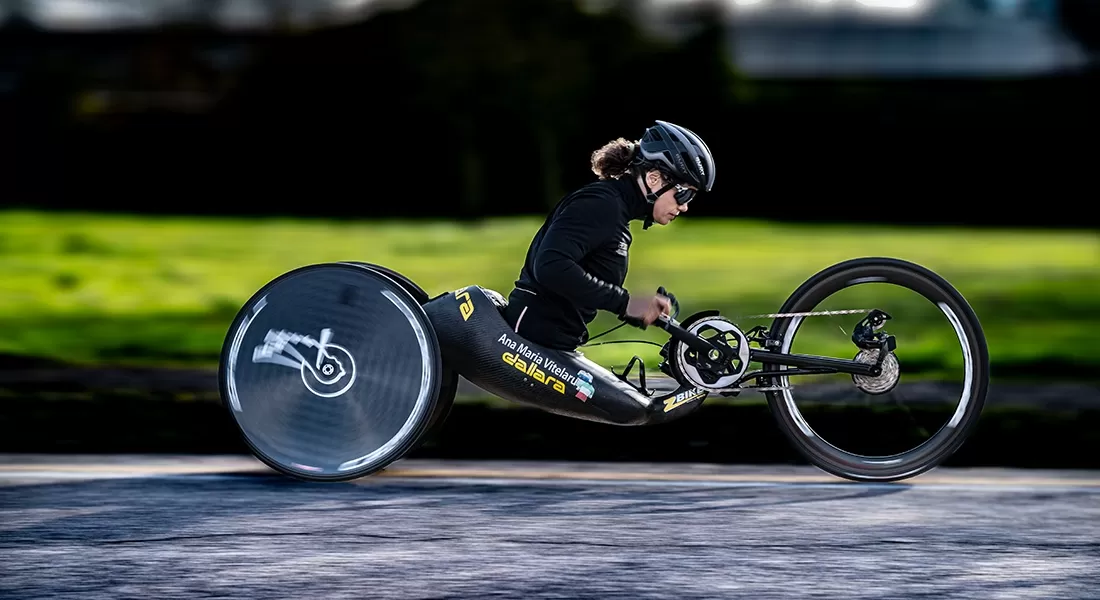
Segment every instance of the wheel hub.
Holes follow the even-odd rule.
[[[869,376],[853,374],[852,378],[857,388],[866,393],[876,395],[884,394],[892,390],[897,384],[900,378],[900,370],[898,360],[893,352],[888,352],[883,359],[880,366],[881,372],[876,376]],[[863,349],[854,357],[855,361],[866,364],[878,364],[880,349]]]

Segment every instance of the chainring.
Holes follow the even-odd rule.
[[[691,333],[733,349],[736,355],[734,359],[716,370],[699,365],[697,351],[679,340],[673,340],[669,348],[669,365],[676,378],[690,383],[696,387],[711,391],[724,391],[736,386],[749,367],[749,343],[744,333],[731,321],[723,317],[711,316],[700,319],[692,324],[686,329]]]

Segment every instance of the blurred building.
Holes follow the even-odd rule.
[[[1089,64],[1088,54],[1060,23],[1061,7],[1067,0],[640,0],[642,20],[654,32],[676,31],[676,12],[699,5],[713,6],[730,25],[730,50],[736,64],[749,76],[780,77],[870,76],[875,77],[1028,75],[1079,70]],[[153,27],[170,23],[203,23],[227,30],[312,27],[369,17],[372,11],[402,9],[420,0],[0,0],[0,22],[18,15],[34,26],[49,30],[104,30]],[[617,0],[582,0],[582,4],[595,9],[621,4]]]
[[[767,77],[834,77],[838,76],[897,77],[971,77],[1037,75],[1080,70],[1091,65],[1088,53],[1061,25],[1062,0],[718,0],[714,3],[730,25],[731,57],[746,75]],[[652,0],[647,19],[661,27],[691,4],[691,0]]]

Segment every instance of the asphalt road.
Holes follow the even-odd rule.
[[[687,465],[399,462],[380,475],[342,484],[308,484],[278,476],[248,457],[81,457],[8,455],[0,459],[0,596],[28,600],[34,598],[616,598],[1093,598],[1100,597],[1100,473],[941,469],[903,483],[870,485],[845,482],[811,469]]]

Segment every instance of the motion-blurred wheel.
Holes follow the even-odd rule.
[[[337,481],[353,479],[377,472],[410,450],[432,421],[444,377],[437,337],[417,299],[401,284],[376,269],[350,263],[309,265],[289,272],[268,283],[248,301],[233,321],[222,349],[219,377],[223,402],[249,448],[261,461],[283,474],[306,480]]]

